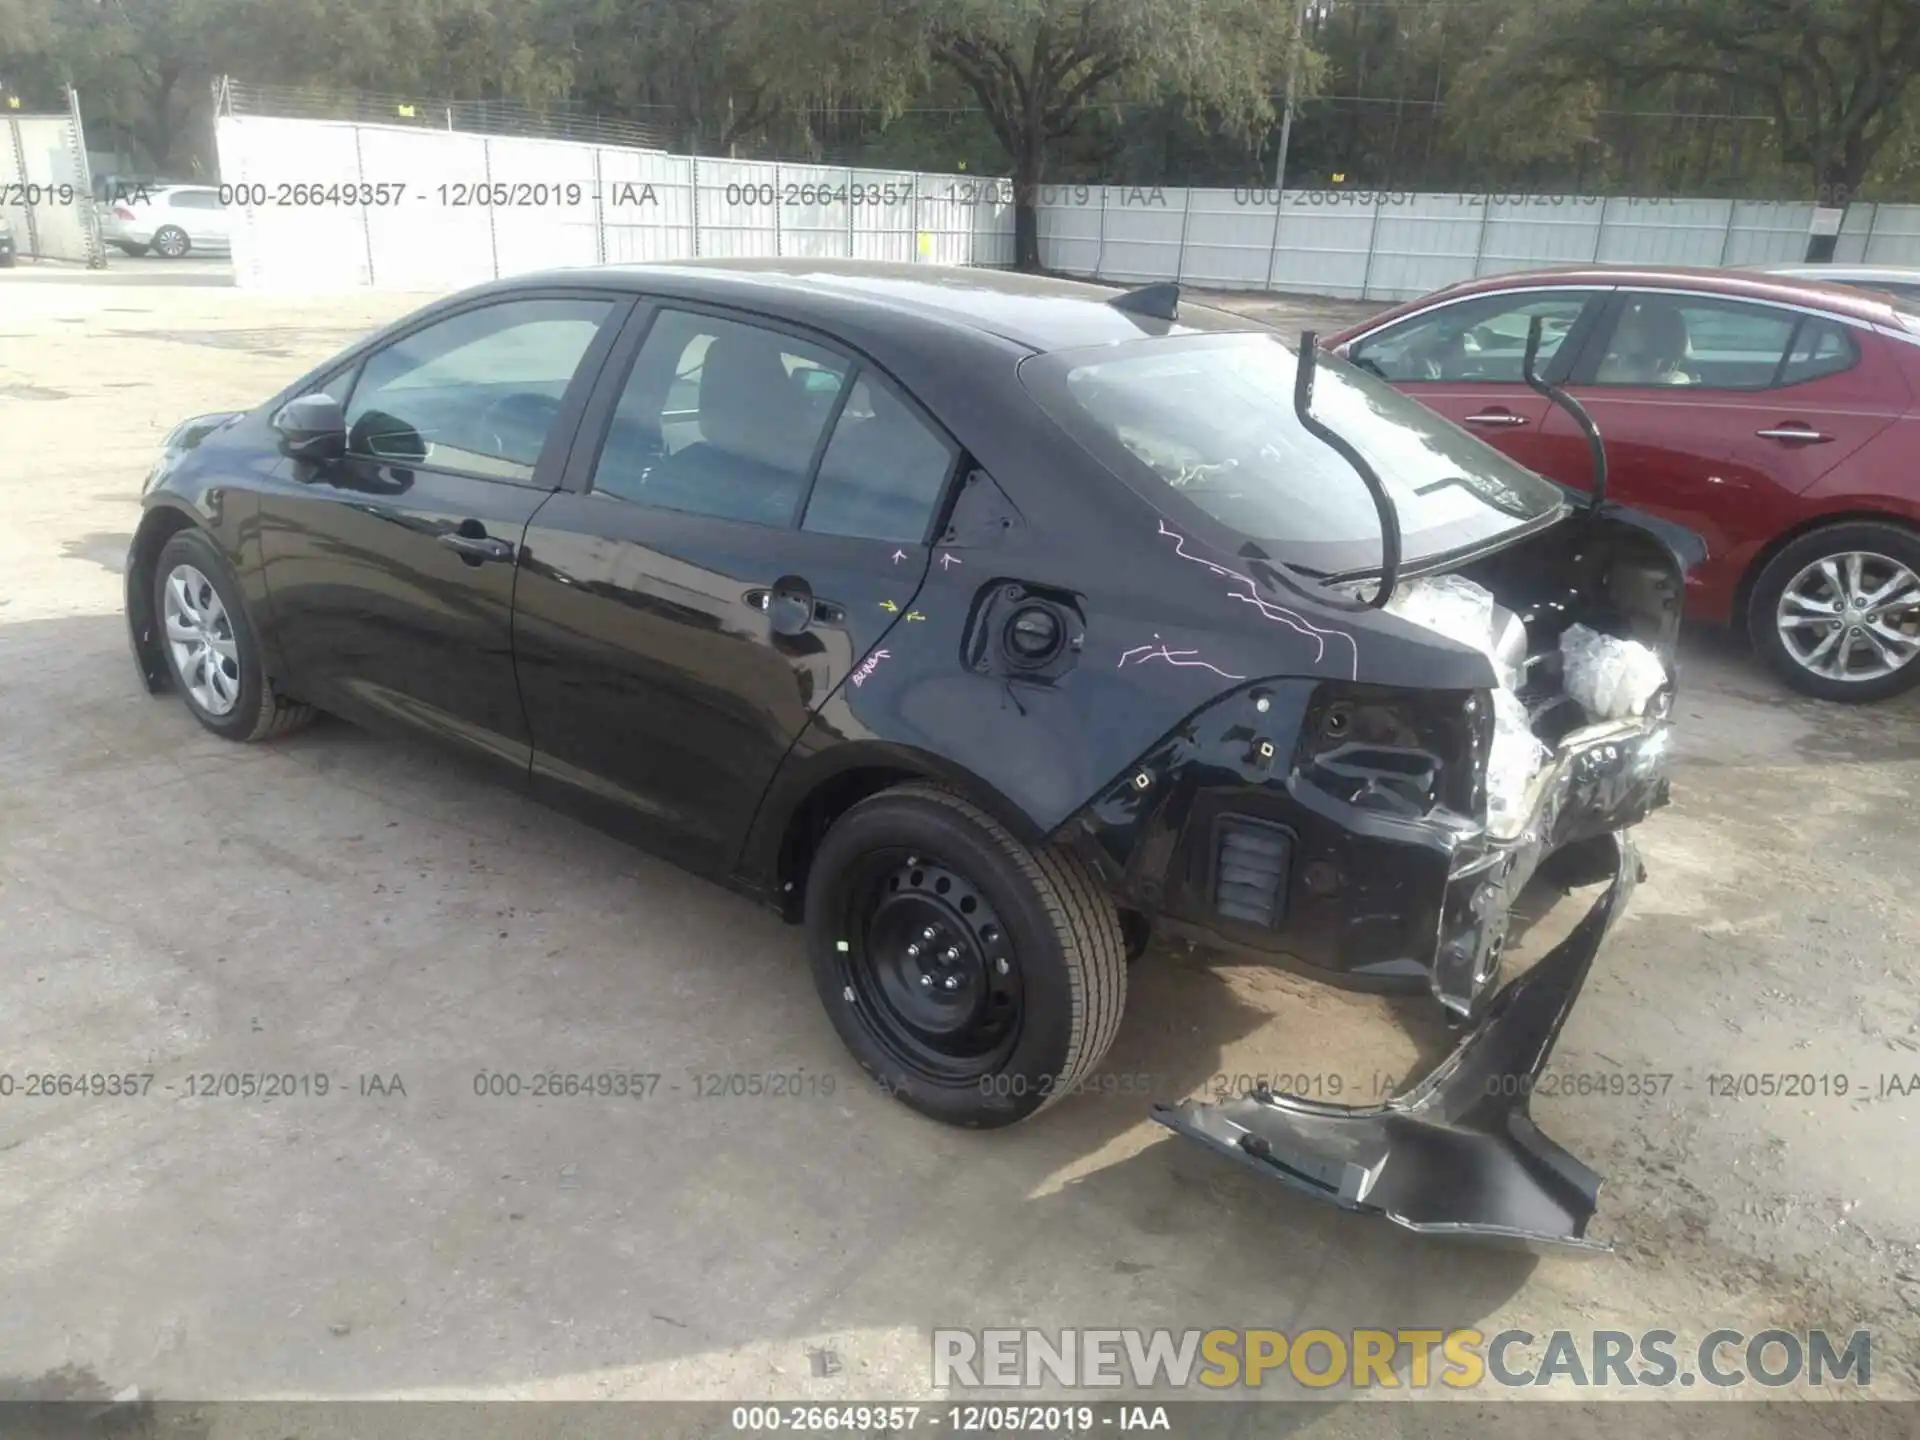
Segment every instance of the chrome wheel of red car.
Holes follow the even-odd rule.
[[[1878,680],[1907,666],[1920,651],[1920,580],[1906,564],[1885,555],[1852,551],[1810,562],[1786,584],[1776,609],[1776,622],[1784,648],[1795,661],[1820,677],[1844,682]]]
[[[1831,700],[1856,703],[1886,699],[1920,682],[1920,535],[1900,526],[1878,521],[1851,521],[1828,526],[1801,536],[1782,548],[1755,577],[1747,610],[1748,630],[1757,648],[1787,683],[1804,693]]]

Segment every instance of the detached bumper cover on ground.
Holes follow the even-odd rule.
[[[1540,1131],[1529,1113],[1529,1098],[1607,933],[1641,875],[1637,856],[1624,831],[1611,837],[1616,860],[1611,884],[1566,940],[1496,995],[1480,1022],[1447,1059],[1408,1093],[1377,1107],[1338,1107],[1303,1098],[1260,1093],[1218,1106],[1194,1103],[1156,1109],[1158,1121],[1290,1185],[1350,1210],[1378,1214],[1410,1230],[1524,1248],[1608,1249],[1584,1236],[1600,1190],[1600,1176]]]

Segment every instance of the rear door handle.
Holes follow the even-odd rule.
[[[455,531],[438,536],[440,543],[460,555],[464,561],[476,565],[488,562],[511,562],[516,558],[517,548],[512,542],[500,538]]]
[[[1810,443],[1827,443],[1832,437],[1804,425],[1784,424],[1783,425],[1762,429],[1756,432],[1757,437],[1786,442]]]
[[[1522,426],[1529,423],[1526,418],[1506,411],[1495,410],[1478,413],[1465,417],[1465,423],[1491,427],[1505,427]]]

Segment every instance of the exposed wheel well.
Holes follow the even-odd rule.
[[[821,839],[842,814],[872,795],[900,784],[926,780],[925,776],[900,767],[874,766],[851,769],[832,776],[816,787],[790,815],[777,852],[777,876],[781,914],[791,922],[801,919],[809,867]]]
[[[1754,556],[1742,576],[1735,593],[1732,614],[1732,627],[1743,635],[1747,634],[1747,613],[1753,590],[1759,576],[1773,559],[1790,544],[1811,533],[1832,526],[1853,523],[1875,523],[1893,526],[1920,535],[1920,527],[1905,517],[1884,511],[1861,510],[1836,512],[1811,519],[1775,537]]]
[[[193,519],[179,510],[164,506],[149,510],[141,521],[129,550],[126,583],[127,612],[138,664],[149,690],[156,693],[168,688],[169,674],[158,641],[152,599],[155,567],[160,551],[174,535],[193,526]]]

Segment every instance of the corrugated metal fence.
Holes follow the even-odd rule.
[[[217,126],[221,177],[234,196],[234,261],[238,284],[279,288],[444,289],[533,269],[624,261],[731,256],[807,256],[1004,267],[1013,260],[1013,201],[1008,182],[974,177],[689,157],[648,150],[357,123],[224,115]],[[1812,204],[1711,200],[1062,186],[1045,187],[1040,206],[1041,257],[1050,269],[1125,283],[1173,279],[1204,287],[1287,290],[1366,299],[1406,298],[1462,278],[1560,263],[1750,264],[1802,258]],[[1836,259],[1920,266],[1920,206],[1853,206]]]
[[[28,114],[0,111],[0,203],[0,216],[8,221],[20,255],[71,261],[96,266],[103,263],[98,222],[77,106],[68,114]]]

